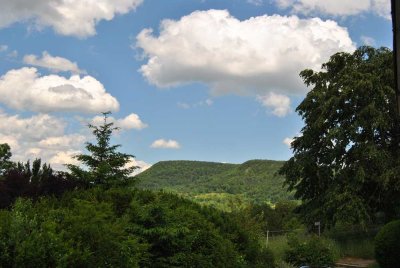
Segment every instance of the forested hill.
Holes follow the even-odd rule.
[[[274,203],[280,200],[285,200],[292,199],[292,195],[283,188],[283,177],[277,174],[277,172],[284,162],[283,161],[261,160],[251,160],[241,164],[231,164],[210,162],[192,161],[165,161],[159,162],[137,176],[139,182],[138,187],[146,189],[162,189],[188,195],[193,198],[205,200],[210,199],[242,198],[248,201],[260,202],[269,201]]]

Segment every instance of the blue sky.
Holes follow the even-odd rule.
[[[136,164],[144,167],[162,160],[183,159],[240,163],[250,159],[269,159],[286,160],[291,156],[290,139],[299,134],[303,123],[294,111],[308,91],[298,76],[298,72],[306,68],[318,69],[334,53],[341,51],[351,52],[360,45],[384,46],[391,47],[390,0],[360,0],[356,1],[332,0],[170,0],[166,1],[146,0],[17,0],[1,2],[0,13],[0,141],[11,144],[14,159],[23,161],[40,157],[57,168],[74,161],[71,156],[84,151],[84,143],[92,138],[85,124],[99,122],[100,112],[112,110],[112,119],[121,130],[112,141],[122,144],[122,151],[136,155]]]

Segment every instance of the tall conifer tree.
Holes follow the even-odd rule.
[[[105,112],[103,115],[103,124],[99,126],[90,124],[88,125],[96,139],[96,143],[86,142],[86,148],[89,153],[76,155],[75,158],[79,161],[86,167],[85,169],[75,165],[67,165],[73,175],[83,180],[92,185],[103,185],[109,187],[115,185],[125,184],[132,180],[132,172],[138,167],[134,166],[127,166],[135,156],[119,152],[116,150],[122,145],[111,145],[110,141],[113,132],[120,128],[114,126],[114,123],[108,122],[108,118],[111,112]]]

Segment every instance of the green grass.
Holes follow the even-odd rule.
[[[274,256],[277,261],[277,263],[281,263],[283,267],[284,266],[286,265],[283,261],[284,259],[285,251],[289,248],[288,243],[288,239],[286,235],[278,235],[280,236],[276,236],[270,237],[268,243],[267,247],[273,252]],[[335,260],[337,260],[342,256],[341,253],[341,248],[339,244],[335,241],[331,239],[325,237],[321,237],[321,238],[331,251],[333,254]],[[300,234],[301,238],[303,236],[305,241],[309,235],[304,234]]]
[[[279,236],[271,237],[268,242],[267,247],[273,252],[275,259],[279,261],[283,261],[285,252],[288,248],[288,240],[286,235],[281,235]]]
[[[372,264],[367,267],[369,268],[380,268],[379,264],[375,262],[375,263]]]
[[[341,256],[355,257],[367,259],[373,259],[375,258],[374,247],[374,243],[372,238],[366,238],[364,239],[360,239],[344,241],[338,241],[337,244],[339,247]]]

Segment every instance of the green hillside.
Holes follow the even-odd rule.
[[[230,164],[209,162],[191,161],[164,161],[157,163],[147,170],[137,176],[140,188],[156,190],[161,189],[179,193],[201,203],[221,203],[223,199],[225,203],[232,203],[233,199],[237,203],[252,201],[253,202],[270,202],[274,203],[280,200],[285,200],[292,199],[292,194],[288,193],[283,186],[283,177],[277,174],[277,172],[284,162],[282,161],[260,160],[252,160],[241,164]]]

